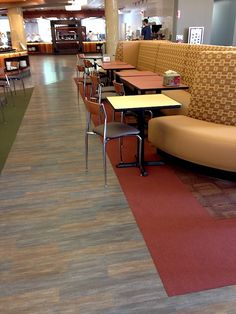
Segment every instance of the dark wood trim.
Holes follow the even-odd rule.
[[[104,10],[86,10],[76,11],[56,10],[45,10],[43,11],[24,11],[23,13],[23,17],[26,18],[40,18],[38,17],[46,18],[50,17],[65,18],[79,18],[79,19],[91,17],[99,17],[101,18],[105,16],[105,14]]]

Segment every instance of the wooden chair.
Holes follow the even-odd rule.
[[[4,68],[0,68],[0,86],[3,90],[4,95],[5,99],[5,103],[8,103],[8,97],[7,99],[8,94],[10,94],[12,98],[12,103],[14,106],[14,100],[13,93],[11,88],[10,81],[7,74],[5,72]]]
[[[20,69],[20,63],[16,61],[12,61],[11,64],[11,65],[14,69],[10,71],[8,71],[7,75],[9,80],[13,82],[14,93],[16,94],[16,90],[15,83],[16,81],[20,81],[21,82],[24,93],[25,93],[25,86],[23,78],[24,76],[24,71]]]
[[[92,97],[96,99],[96,97],[99,103],[100,103],[106,99],[106,97],[117,95],[116,94],[114,87],[115,86],[104,86],[100,79],[100,78],[97,72],[93,72],[90,76],[91,82],[92,82],[91,87],[91,97]]]

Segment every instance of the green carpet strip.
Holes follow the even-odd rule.
[[[10,151],[16,137],[18,130],[20,126],[31,97],[34,88],[30,88],[26,90],[26,94],[22,91],[17,91],[17,93],[14,97],[14,106],[12,105],[13,101],[11,96],[9,96],[8,103],[6,107],[5,105],[4,112],[6,121],[7,122],[3,123],[1,112],[0,115],[0,172],[2,171],[8,155]]]

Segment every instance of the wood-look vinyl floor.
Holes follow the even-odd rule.
[[[90,143],[90,170],[86,173],[84,167],[84,139],[83,135],[85,115],[83,104],[78,105],[77,92],[73,79],[76,56],[31,56],[32,77],[26,80],[28,86],[35,86],[32,98],[0,179],[0,313],[44,313],[81,313],[86,314],[97,313],[146,313],[168,314],[173,313],[183,314],[192,313],[236,313],[236,290],[235,286],[168,298],[146,246],[112,168],[108,165],[108,188],[104,189],[101,147],[99,140],[92,137]]]

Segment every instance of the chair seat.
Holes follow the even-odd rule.
[[[102,92],[101,97],[102,102],[104,100],[108,97],[113,96],[115,96],[118,95],[114,92],[110,92],[112,91],[108,92]],[[99,94],[97,92],[95,95],[95,98],[99,98]]]
[[[78,80],[77,81],[85,83],[84,82],[84,78],[80,77],[76,79]],[[86,82],[85,80],[86,84],[91,84],[91,82],[90,78],[86,78]]]
[[[105,86],[103,87],[102,88],[102,92],[114,92],[115,93],[116,92],[114,86]]]
[[[112,139],[118,138],[124,136],[137,135],[139,134],[139,130],[134,127],[131,126],[123,123],[115,122],[109,122],[111,123],[107,123],[107,138]],[[104,130],[104,125],[102,124],[93,129],[93,131],[97,134],[101,136],[103,136]]]

